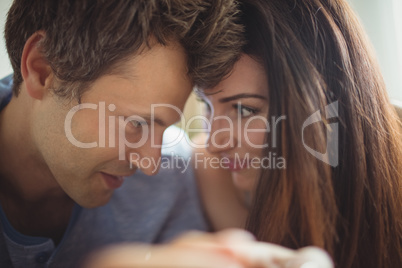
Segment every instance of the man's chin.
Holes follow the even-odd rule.
[[[113,191],[111,194],[105,195],[101,197],[97,198],[85,199],[77,200],[76,203],[85,208],[90,209],[103,206],[107,204],[110,200],[112,196]]]

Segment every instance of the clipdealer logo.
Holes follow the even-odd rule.
[[[304,123],[302,127],[302,141],[305,148],[308,152],[318,159],[324,162],[333,167],[337,167],[339,163],[339,123],[325,123],[322,119],[321,112],[318,110],[308,118]],[[305,143],[304,134],[305,128],[317,122],[322,122],[326,125],[327,140],[326,149],[325,153],[321,153],[316,151],[310,147]],[[337,101],[330,104],[325,107],[325,111],[327,122],[329,119],[338,118],[338,101]]]
[[[239,122],[232,122],[231,118],[222,116],[216,117],[211,120],[205,116],[197,115],[186,122],[180,109],[170,104],[153,104],[151,108],[151,115],[150,124],[140,124],[140,135],[135,138],[135,142],[127,140],[126,135],[126,125],[135,122],[146,122],[145,119],[137,115],[133,115],[128,117],[112,115],[106,117],[106,111],[113,112],[117,109],[113,103],[106,107],[105,101],[98,104],[86,103],[77,105],[68,111],[64,124],[65,132],[66,136],[70,143],[77,147],[86,149],[99,147],[100,148],[114,148],[118,147],[119,160],[130,160],[130,162],[136,162],[141,161],[140,155],[130,153],[130,159],[127,159],[126,151],[129,148],[139,148],[150,141],[151,148],[161,148],[161,146],[154,144],[154,120],[155,109],[162,107],[172,109],[180,115],[182,125],[191,132],[201,131],[198,129],[194,130],[189,126],[196,120],[200,120],[204,122],[206,126],[206,132],[211,132],[211,126],[214,121],[219,120],[227,120],[228,124],[228,128],[218,130],[211,135],[210,142],[216,142],[216,134],[226,132],[229,138],[227,142],[232,143],[235,136],[238,140],[237,147],[243,146],[242,141],[248,146],[254,148],[261,149],[269,147],[276,148],[277,144],[277,125],[282,121],[286,121],[286,116],[272,117],[270,123],[268,118],[261,116],[248,117],[247,122],[240,122],[240,115],[238,118]],[[334,167],[338,166],[339,162],[338,151],[338,123],[327,123],[328,120],[338,117],[338,101],[325,106],[325,117],[327,120],[323,120],[320,109],[307,118],[302,127],[302,138],[303,145],[308,152],[318,159]],[[87,142],[80,141],[73,135],[72,126],[73,117],[78,112],[85,109],[98,110],[98,118],[99,130],[97,141]],[[319,122],[325,123],[327,136],[326,151],[323,153],[319,152],[308,146],[305,140],[305,130],[308,126]],[[192,148],[202,148],[204,145],[193,143],[183,131],[180,131],[178,136],[164,144],[164,148],[173,148],[180,143],[187,142],[186,146]],[[253,144],[249,138],[249,133],[268,133],[271,132],[271,142],[262,144]],[[262,120],[265,127],[260,129],[250,129],[250,123],[255,120]],[[282,166],[286,167],[285,159],[273,154],[270,159],[270,163],[276,160],[280,160]],[[225,147],[226,145],[215,144],[216,147],[222,146]],[[108,133],[108,144],[106,140],[106,133]],[[239,127],[244,123],[244,127],[240,128]],[[118,136],[116,140],[116,132]],[[156,162],[154,166],[158,166]]]

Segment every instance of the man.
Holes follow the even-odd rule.
[[[157,173],[163,132],[168,126],[176,122],[193,85],[212,86],[227,74],[236,60],[241,42],[241,27],[237,25],[235,3],[231,0],[208,0],[203,1],[185,0],[126,0],[104,1],[39,0],[35,1],[15,0],[9,12],[5,30],[6,44],[14,72],[13,80],[9,77],[2,81],[0,93],[0,267],[76,267],[89,252],[108,244],[127,241],[154,243],[163,242],[188,229],[206,229],[195,199],[191,174],[165,169],[155,178],[144,177]],[[142,172],[122,182],[131,174],[140,168]]]

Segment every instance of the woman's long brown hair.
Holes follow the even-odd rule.
[[[247,227],[259,240],[277,243],[294,248],[313,245],[326,249],[333,258],[337,267],[347,268],[388,267],[402,267],[402,143],[401,124],[389,101],[384,82],[370,46],[356,16],[344,0],[242,0],[242,10],[248,43],[244,49],[245,53],[252,56],[265,67],[269,86],[269,116],[287,116],[278,125],[276,131],[276,144],[272,144],[273,132],[268,134],[267,142],[271,144],[267,151],[274,152],[286,160],[286,169],[274,168],[263,170],[256,192]],[[336,138],[335,154],[329,157],[337,157],[338,163],[330,165],[315,157],[306,150],[305,144],[321,153],[325,153],[329,136]],[[324,122],[312,124],[303,130],[303,124],[315,111],[320,111]],[[337,103],[337,119],[326,119],[325,107]]]

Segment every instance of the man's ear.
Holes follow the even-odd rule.
[[[21,72],[28,94],[32,97],[36,99],[42,99],[52,85],[53,73],[50,66],[44,57],[43,53],[41,52],[40,41],[45,37],[45,33],[42,30],[33,34],[26,42],[23,51],[21,61]]]

